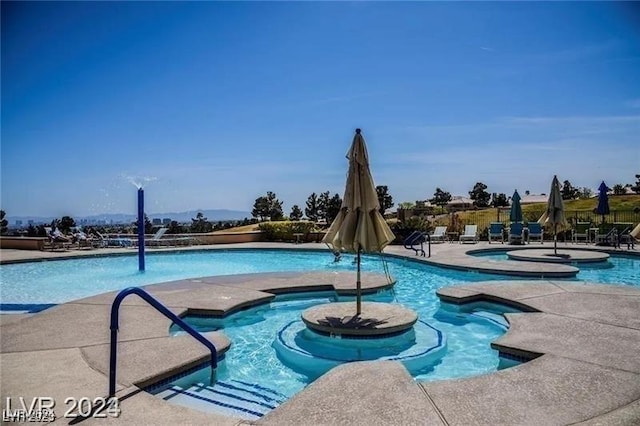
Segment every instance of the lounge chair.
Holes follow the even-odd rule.
[[[492,222],[490,225],[488,232],[488,238],[489,244],[491,244],[492,238],[499,239],[503,245],[504,241],[504,224],[501,222]]]
[[[634,238],[631,234],[633,227],[633,223],[615,223],[613,225],[616,230],[616,247],[620,248],[622,244],[627,244],[627,249],[634,248]]]
[[[599,228],[595,237],[595,241],[596,245],[605,246],[615,246],[617,237],[617,229],[613,224],[609,223],[604,223],[599,226]]]
[[[628,249],[630,248],[634,249],[635,247],[635,243],[640,241],[640,223],[634,227],[629,233]]]
[[[477,229],[477,225],[465,225],[464,233],[463,234],[459,236],[459,242],[462,243],[467,242],[471,242],[476,243],[478,240]]]
[[[88,236],[81,228],[76,228],[73,234],[73,238],[75,242],[78,246],[78,248],[95,248],[99,247],[100,242],[98,240],[94,240],[93,236]]]
[[[96,231],[99,238],[99,247],[130,247],[133,245],[133,241],[129,238],[113,237],[106,236]]]
[[[71,242],[70,238],[66,237],[59,229],[50,227],[44,227],[47,234],[48,239],[49,239],[47,248],[51,249],[52,251],[57,249],[66,250],[71,246]]]
[[[536,222],[530,222],[532,223],[528,223],[528,226],[527,243],[530,243],[531,239],[538,239],[543,245],[543,233],[544,231],[542,225]]]
[[[522,244],[524,240],[524,225],[519,222],[515,222],[510,224],[509,228],[508,237],[508,244]]]
[[[434,231],[430,236],[431,242],[444,242],[446,238],[446,236],[447,226],[437,226]]]
[[[584,239],[585,243],[590,243],[590,237],[589,233],[591,226],[591,222],[577,222],[572,234],[572,238],[574,243],[578,243],[580,239]]]
[[[169,240],[167,239],[163,241],[162,238],[164,235],[168,230],[168,228],[164,227],[160,228],[159,228],[157,232],[153,235],[151,239],[145,239],[145,245],[152,246],[159,246],[165,244],[163,243],[167,243],[168,246]]]

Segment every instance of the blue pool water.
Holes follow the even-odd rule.
[[[101,257],[7,265],[0,266],[0,300],[1,304],[38,304],[59,303],[124,288],[193,277],[279,271],[350,271],[356,274],[352,256],[346,255],[340,263],[334,263],[331,255],[325,252],[264,250],[227,250],[148,254],[146,260],[147,272],[137,272],[137,256]],[[313,379],[284,365],[273,348],[274,337],[289,324],[300,319],[301,312],[308,306],[338,300],[332,292],[277,297],[272,303],[235,314],[224,319],[190,318],[186,319],[201,330],[223,329],[233,343],[218,371],[218,381],[213,388],[208,388],[206,369],[193,372],[188,376],[156,388],[153,392],[174,402],[214,411],[220,410],[210,402],[240,391],[246,396],[239,400],[249,400],[251,395],[260,395],[264,403],[246,409],[259,416],[261,409],[270,409],[302,389]],[[434,293],[438,288],[513,277],[474,273],[438,268],[409,260],[386,257],[391,275],[398,281],[394,289],[368,298],[372,300],[392,300],[416,311],[420,319],[439,330],[446,338],[446,355],[413,375],[419,380],[436,380],[462,377],[496,371],[501,363],[496,353],[489,344],[505,332],[505,325],[498,308],[489,306],[467,306],[461,311],[440,302]],[[581,271],[576,280],[583,281],[640,285],[640,258],[612,257],[606,265],[580,265]],[[380,256],[364,256],[362,266],[364,271],[383,273],[384,265]],[[489,262],[506,260],[505,254],[493,254],[487,257]]]
[[[581,270],[573,280],[584,282],[599,283],[611,283],[635,286],[640,286],[640,257],[621,254],[622,255],[612,255],[607,261],[603,262],[572,264]],[[495,252],[478,253],[476,256],[480,256],[490,262],[501,262],[505,261],[512,262],[504,252],[499,253]]]
[[[152,387],[149,391],[174,403],[206,411],[219,412],[251,419],[258,418],[304,388],[327,369],[310,360],[304,367],[304,372],[292,367],[282,360],[275,348],[278,336],[292,325],[300,326],[300,317],[303,310],[316,304],[337,301],[333,292],[278,296],[269,306],[262,306],[221,319],[187,316],[186,321],[199,331],[222,330],[233,343],[223,362],[219,363],[216,385],[210,386],[210,370],[207,366],[184,377]],[[420,319],[447,338],[445,350],[419,371],[406,366],[416,379],[426,381],[464,377],[496,371],[502,365],[497,353],[489,344],[505,332],[508,325],[500,313],[517,311],[502,306],[478,303],[461,308],[450,305],[442,308],[428,282],[424,286],[419,282],[402,284],[400,277],[395,291],[366,297],[365,300],[382,301],[396,300],[406,306],[416,310]],[[425,341],[424,346],[434,345],[434,341]],[[421,348],[414,348],[413,352],[420,352]],[[174,328],[174,334],[183,333]],[[416,339],[416,344],[421,344],[420,339]]]

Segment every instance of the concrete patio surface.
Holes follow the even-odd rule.
[[[398,361],[348,363],[332,370],[255,423],[279,425],[356,424],[368,425],[423,424],[477,425],[486,424],[589,424],[640,425],[640,288],[564,281],[510,281],[481,282],[470,285],[442,288],[438,292],[441,299],[454,304],[478,300],[499,301],[528,311],[505,315],[512,327],[491,345],[503,353],[533,359],[526,363],[498,372],[464,379],[416,383]],[[3,315],[0,324],[0,395],[4,405],[7,398],[47,396],[55,398],[57,421],[67,425],[65,397],[104,397],[107,393],[109,325],[109,310],[114,292],[65,303],[33,315]],[[138,388],[208,360],[209,352],[188,336],[168,336],[171,322],[133,295],[123,302],[119,334],[118,387],[122,415],[108,421],[123,424],[247,424],[241,419],[205,413],[170,404]],[[285,272],[181,280],[145,287],[175,314],[198,313],[225,315],[247,307],[267,303],[280,292],[331,289],[348,291],[352,280],[350,274]],[[478,268],[480,272],[539,274],[546,277],[572,275],[571,266],[529,262],[492,262],[468,255],[466,251],[484,248],[509,250],[514,247],[482,243],[471,245],[442,243],[432,246],[432,258],[418,261],[464,269]],[[1,250],[2,263],[69,256],[69,253],[24,252]],[[323,249],[321,244],[252,243],[211,248]],[[368,273],[362,285],[371,293],[389,286],[386,278]],[[205,333],[221,353],[234,344],[221,332]],[[393,245],[384,251],[390,255],[415,258],[412,252]],[[82,255],[135,253],[127,249],[81,251]],[[82,423],[94,424],[105,420],[87,417]],[[190,247],[186,250],[200,250],[204,247]]]

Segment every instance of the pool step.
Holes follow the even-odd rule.
[[[303,309],[317,305],[322,304],[330,303],[336,300],[333,298],[326,297],[322,298],[303,299],[297,300],[293,299],[289,300],[275,301],[271,302],[271,309],[289,309],[294,310]]]
[[[510,327],[506,319],[503,315],[490,312],[486,311],[475,311],[471,313],[470,312],[470,316],[486,320],[499,327],[506,331]]]
[[[197,383],[185,389],[176,385],[172,386],[157,394],[160,398],[182,405],[210,412],[215,412],[250,420],[258,419],[285,401],[288,397],[274,390],[261,386],[237,380],[217,381],[214,386],[208,386],[201,383]]]

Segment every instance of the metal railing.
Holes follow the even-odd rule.
[[[410,249],[415,251],[416,255],[420,254],[423,257],[425,257],[425,252],[422,244],[426,241],[428,242],[428,257],[432,256],[431,255],[431,246],[430,235],[426,232],[422,232],[415,230],[404,240],[403,244],[406,249]],[[419,243],[421,247],[418,249],[413,246]]]
[[[198,332],[169,310],[150,294],[138,287],[129,287],[119,292],[114,301],[111,308],[110,328],[111,332],[110,345],[109,390],[109,397],[115,396],[116,379],[117,357],[117,336],[118,328],[119,308],[124,298],[132,293],[137,295],[166,317],[171,320],[189,334],[209,349],[211,353],[211,386],[215,381],[215,373],[217,366],[217,350],[213,344]]]

